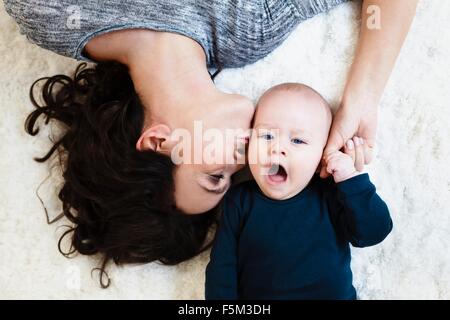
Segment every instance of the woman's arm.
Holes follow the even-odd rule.
[[[353,64],[350,70],[340,106],[335,116],[326,147],[324,151],[324,157],[328,154],[339,150],[344,146],[344,142],[355,136],[363,138],[365,142],[364,148],[365,164],[371,163],[377,128],[377,119],[378,105],[401,48],[409,30],[416,11],[418,0],[363,0],[361,30]],[[322,166],[321,177],[327,177],[326,167]],[[359,166],[358,170],[364,169]]]

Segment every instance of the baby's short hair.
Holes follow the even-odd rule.
[[[272,94],[272,93],[281,91],[294,92],[306,94],[311,94],[316,96],[321,99],[324,104],[328,107],[329,107],[329,105],[325,98],[318,92],[314,89],[307,85],[300,83],[288,82],[286,83],[282,83],[274,86],[267,90],[260,98],[258,102],[259,103],[266,96]]]
[[[312,88],[306,85],[301,83],[295,83],[289,82],[276,85],[267,90],[258,100],[255,113],[251,123],[252,128],[255,123],[257,117],[259,106],[264,99],[266,97],[274,93],[279,92],[291,92],[298,93],[302,95],[309,96],[317,98],[322,102],[321,104],[325,113],[327,123],[328,131],[331,126],[333,115],[332,111],[329,104],[326,100],[322,95]]]

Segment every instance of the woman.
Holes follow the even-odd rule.
[[[185,162],[175,165],[172,160],[174,150],[182,154],[190,153],[195,147],[178,148],[178,140],[173,139],[173,132],[182,127],[192,138],[194,144],[208,141],[195,129],[196,121],[201,121],[202,130],[214,129],[224,133],[228,128],[241,133],[249,128],[254,109],[249,99],[240,95],[222,93],[214,85],[207,68],[239,67],[252,63],[265,56],[281,44],[298,23],[348,0],[261,0],[252,2],[241,0],[172,0],[94,1],[81,5],[75,0],[50,1],[36,0],[26,3],[16,0],[5,0],[6,9],[30,41],[62,55],[99,63],[93,68],[78,68],[73,79],[62,75],[46,78],[40,93],[45,103],[42,107],[36,101],[32,86],[31,97],[36,109],[27,119],[27,131],[36,135],[35,122],[42,115],[66,124],[67,131],[41,161],[46,161],[57,149],[63,161],[65,183],[59,195],[63,203],[64,213],[74,224],[72,242],[73,249],[83,254],[101,253],[103,257],[102,271],[109,260],[119,263],[160,261],[173,264],[189,259],[209,246],[205,242],[207,234],[214,221],[214,208],[229,187],[232,174],[239,170],[246,136],[236,133],[223,146],[223,158],[215,164]],[[356,134],[365,140],[365,162],[370,163],[375,142],[378,103],[414,15],[417,2],[410,0],[364,0],[362,11],[362,27],[356,55],[324,154],[341,148],[346,140]],[[381,29],[372,29],[367,26],[371,5],[376,5],[381,13]]]

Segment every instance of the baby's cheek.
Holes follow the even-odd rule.
[[[248,164],[253,175],[254,175],[258,172],[256,172],[258,169],[258,160],[257,147],[256,149],[255,144],[251,139],[247,152],[247,158]]]
[[[320,153],[304,151],[294,159],[290,159],[290,168],[297,173],[296,174],[300,176],[300,179],[303,179],[314,173],[319,165],[321,160],[321,155]]]
[[[256,139],[251,139],[250,142],[248,150],[248,161],[250,165],[260,165],[264,164],[267,160],[267,147],[263,144],[258,144]]]

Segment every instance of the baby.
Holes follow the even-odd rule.
[[[248,162],[254,180],[242,183],[231,189],[225,196],[222,207],[222,215],[206,271],[205,299],[357,299],[356,291],[352,283],[350,244],[356,247],[367,247],[380,243],[392,231],[392,222],[387,205],[379,196],[367,173],[358,172],[355,168],[355,162],[361,161],[363,142],[358,136],[347,142],[344,152],[338,151],[325,157],[325,166],[332,177],[325,179],[319,177],[318,170],[332,121],[332,114],[326,101],[316,91],[302,84],[287,83],[273,87],[264,94],[258,103],[248,150]]]

